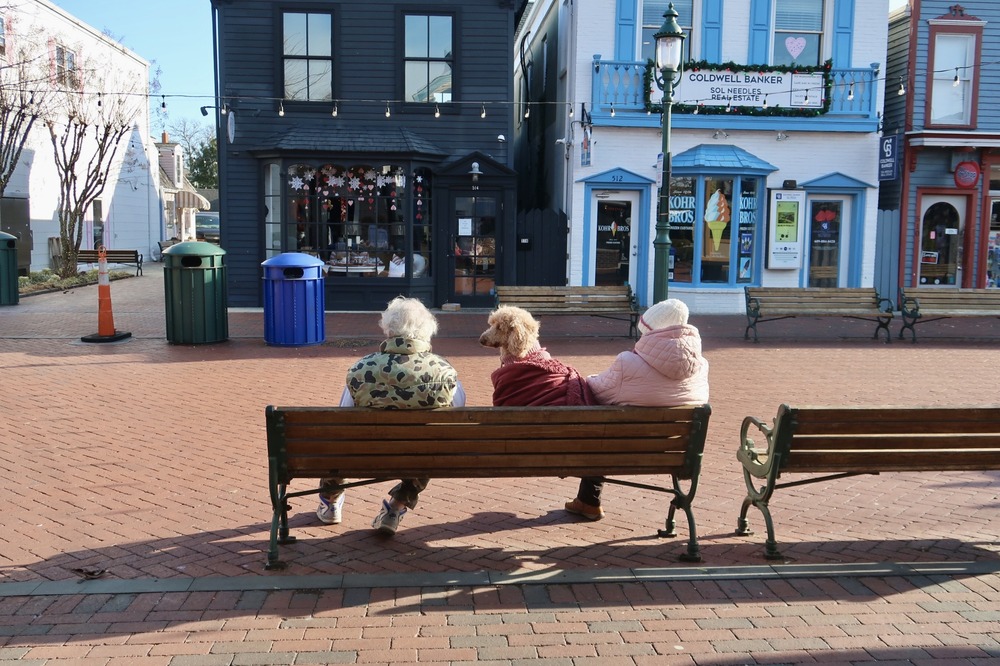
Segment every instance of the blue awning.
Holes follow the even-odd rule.
[[[755,175],[764,175],[777,171],[777,167],[734,145],[715,145],[701,144],[671,157],[671,169],[674,174],[682,173],[686,174],[705,173],[709,171],[715,173]]]

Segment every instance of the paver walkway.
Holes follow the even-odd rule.
[[[263,413],[266,404],[335,404],[349,363],[374,349],[380,339],[376,313],[328,313],[326,344],[286,349],[264,345],[262,312],[231,310],[229,342],[193,346],[166,343],[161,267],[151,263],[144,276],[112,283],[116,327],[134,333],[130,341],[104,345],[79,342],[97,329],[96,286],[24,298],[18,306],[0,308],[0,385],[2,392],[0,479],[5,506],[0,514],[0,662],[105,664],[402,663],[417,661],[574,664],[655,663],[797,663],[814,660],[985,663],[1000,658],[1000,529],[997,474],[965,473],[862,476],[786,490],[772,504],[786,563],[771,564],[762,558],[762,537],[733,535],[744,484],[735,455],[740,423],[749,414],[771,419],[780,404],[996,404],[1000,320],[947,320],[926,325],[918,344],[873,342],[868,322],[797,319],[760,325],[761,343],[743,342],[743,317],[695,315],[711,365],[713,417],[695,509],[704,561],[696,566],[678,563],[687,527],[675,541],[655,538],[666,510],[661,496],[640,489],[609,487],[604,522],[578,522],[559,510],[576,489],[572,479],[435,480],[393,540],[374,536],[369,525],[387,485],[350,490],[342,526],[319,526],[309,496],[292,501],[291,526],[298,543],[281,548],[287,571],[263,572],[269,524]],[[629,343],[623,322],[597,318],[543,318],[543,345],[586,375],[601,370]],[[496,353],[475,343],[487,312],[440,313],[441,330],[434,347],[456,365],[472,405],[488,405]]]

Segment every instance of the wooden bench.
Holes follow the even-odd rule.
[[[781,405],[771,427],[755,417],[746,417],[743,422],[737,458],[742,464],[747,493],[738,519],[737,535],[752,535],[746,517],[750,505],[756,506],[762,512],[767,530],[765,556],[769,559],[782,559],[777,546],[769,505],[772,494],[777,489],[865,474],[878,474],[882,472],[1000,471],[1000,406],[951,408],[929,407],[882,407],[860,408],[821,407],[796,408]],[[766,438],[766,450],[758,449],[748,433],[751,427],[758,428]],[[788,473],[823,474],[781,483],[777,480]],[[759,486],[759,479],[767,480],[764,486]]]
[[[748,324],[745,330],[744,339],[749,339],[749,331],[753,330],[754,342],[758,342],[757,323],[803,316],[815,317],[834,316],[875,321],[877,326],[873,337],[877,339],[880,331],[884,331],[886,342],[890,341],[889,325],[893,317],[893,303],[888,299],[880,298],[875,288],[795,288],[757,287],[745,286],[744,290]]]
[[[136,276],[142,275],[142,271],[143,255],[136,250],[116,250],[108,249],[106,252],[106,261],[109,263],[132,265],[136,266]],[[77,259],[81,263],[97,263],[99,260],[99,250],[79,249]]]
[[[549,314],[554,315],[587,315],[600,316],[627,315],[629,323],[629,336],[635,339],[639,337],[637,327],[639,315],[638,307],[631,289],[628,285],[610,286],[496,286],[496,306],[505,305],[521,307],[537,316]]]
[[[288,486],[294,479],[336,477],[361,480],[343,483],[345,488],[405,478],[572,477],[627,475],[670,475],[672,485],[663,487],[609,478],[607,482],[674,494],[660,536],[675,536],[674,511],[679,508],[687,517],[690,539],[682,561],[701,561],[691,504],[697,488],[711,407],[707,405],[671,408],[612,406],[564,407],[462,407],[427,410],[386,410],[332,407],[266,407],[266,420],[270,494],[273,512],[266,569],[283,568],[278,556],[278,545],[295,541],[288,533],[289,498],[318,493],[317,487],[289,493]],[[688,481],[688,492],[681,490],[680,480]]]
[[[898,338],[902,339],[907,328],[911,332],[912,342],[916,342],[915,326],[919,323],[925,323],[953,317],[1000,317],[1000,289],[962,289],[934,287],[919,287],[915,288],[900,289],[900,311],[903,322]]]
[[[165,250],[179,243],[181,241],[172,239],[170,240],[162,240],[158,241],[159,258],[154,258],[154,260],[163,261],[163,254]]]

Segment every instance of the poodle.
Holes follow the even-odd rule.
[[[515,406],[551,406],[596,404],[585,379],[573,368],[552,357],[539,343],[539,323],[527,310],[512,306],[501,306],[489,315],[489,328],[481,334],[479,341],[483,346],[500,350],[501,366],[490,375],[494,387],[493,404]]]
[[[538,349],[539,330],[540,324],[528,311],[518,307],[510,306],[499,306],[488,318],[489,328],[481,334],[479,342],[482,346],[499,349],[501,354],[501,358],[517,359],[526,357],[529,352]]]

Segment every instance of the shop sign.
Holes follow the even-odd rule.
[[[968,189],[975,188],[978,184],[981,172],[978,162],[968,161],[964,161],[956,164],[954,175],[954,181],[958,187]]]
[[[674,97],[675,103],[762,107],[766,102],[767,106],[799,109],[808,108],[822,109],[824,93],[824,78],[822,73],[765,71],[761,72],[698,69],[693,71],[684,71],[681,81],[675,89]]]

